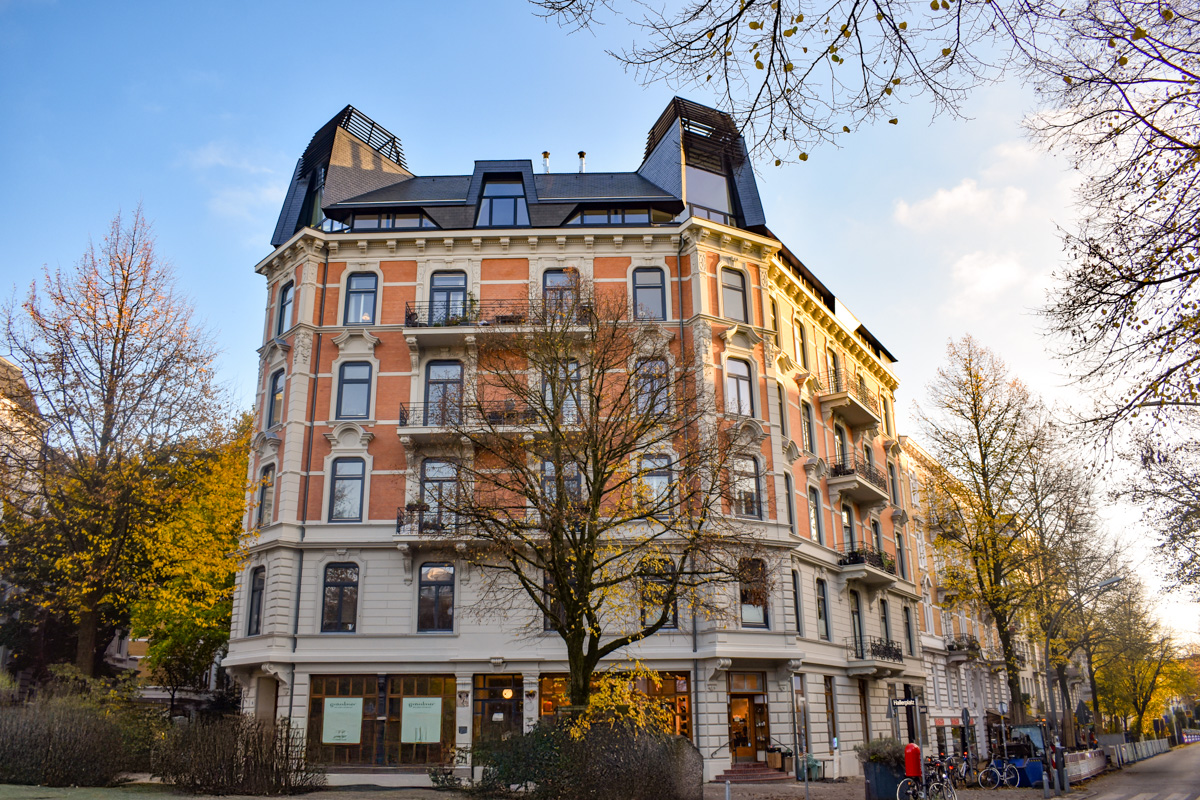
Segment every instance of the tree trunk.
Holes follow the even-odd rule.
[[[568,653],[569,676],[568,685],[568,696],[570,704],[577,707],[586,707],[590,699],[591,689],[591,678],[595,667],[595,663],[591,663],[584,652],[583,643],[566,640]]]
[[[1090,647],[1085,647],[1085,655],[1087,659],[1087,664],[1089,683],[1093,699],[1093,711],[1094,717],[1093,726],[1104,728],[1101,724],[1101,713],[1099,696],[1095,670],[1092,661],[1092,652]]]
[[[1060,664],[1055,667],[1057,681],[1062,707],[1061,727],[1064,747],[1073,748],[1075,744],[1075,734],[1074,713],[1070,703],[1070,694],[1065,665]]]
[[[79,621],[77,627],[77,644],[75,664],[78,670],[86,677],[93,677],[95,670],[95,655],[99,622],[99,613],[94,609],[85,609],[80,612]]]

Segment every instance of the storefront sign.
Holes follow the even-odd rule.
[[[420,698],[404,698],[402,708],[401,743],[439,743],[441,739],[442,719],[442,697],[422,697]]]
[[[325,699],[322,720],[322,742],[326,744],[359,744],[361,738],[363,698],[342,698],[330,697]]]

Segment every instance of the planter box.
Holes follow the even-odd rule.
[[[897,789],[904,776],[893,771],[891,767],[877,762],[868,762],[863,764],[864,776],[867,782],[867,800],[894,800],[897,795]]]

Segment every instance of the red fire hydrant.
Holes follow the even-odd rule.
[[[922,774],[921,753],[920,747],[914,743],[910,743],[906,745],[904,753],[905,757],[905,771],[906,777],[915,778],[920,778]]]

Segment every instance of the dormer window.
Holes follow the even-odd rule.
[[[511,179],[492,179],[485,182],[480,203],[477,225],[481,227],[487,226],[498,227],[526,226],[530,225],[523,183],[518,177]]]

